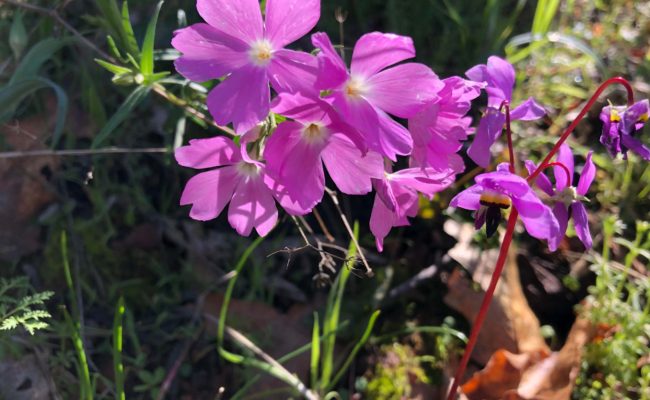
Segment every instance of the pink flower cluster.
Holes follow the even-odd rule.
[[[349,195],[362,195],[377,191],[370,226],[380,250],[385,237],[393,226],[408,225],[408,218],[417,215],[419,194],[430,197],[449,186],[465,166],[457,153],[472,130],[467,112],[485,84],[454,77],[442,80],[426,65],[405,61],[416,56],[411,38],[374,31],[363,36],[355,44],[349,69],[325,33],[314,33],[310,39],[318,51],[316,55],[284,48],[314,28],[320,16],[320,2],[316,0],[267,0],[264,20],[257,0],[197,0],[197,10],[205,21],[177,31],[171,44],[183,54],[176,61],[177,71],[188,79],[201,82],[219,78],[224,78],[207,96],[207,106],[217,124],[232,124],[240,139],[240,147],[226,137],[193,140],[175,153],[179,164],[198,169],[210,169],[191,178],[182,194],[181,205],[192,205],[190,216],[201,221],[217,217],[229,203],[228,220],[240,235],[249,235],[253,229],[265,236],[277,222],[276,202],[290,215],[308,214],[324,197],[326,173],[340,191]],[[392,172],[392,166],[399,156],[409,156],[410,168]],[[269,120],[269,112],[284,118],[276,128]],[[408,119],[408,128],[392,118]]]
[[[467,71],[468,80],[460,77],[441,79],[426,65],[407,61],[416,55],[411,38],[394,34],[374,32],[363,35],[353,48],[349,69],[327,34],[320,32],[310,36],[317,55],[284,48],[313,30],[320,17],[320,0],[267,0],[264,20],[257,0],[197,0],[198,12],[205,21],[177,31],[171,44],[183,54],[175,63],[177,71],[190,80],[202,82],[223,79],[207,95],[207,106],[217,124],[232,124],[238,136],[237,143],[226,137],[193,140],[175,152],[180,165],[205,170],[189,180],[181,197],[181,205],[191,205],[190,217],[201,221],[216,218],[228,204],[228,221],[239,234],[247,236],[255,229],[259,235],[266,235],[278,221],[277,203],[290,215],[305,215],[323,200],[327,175],[340,191],[351,196],[376,193],[369,226],[380,252],[391,227],[409,225],[408,217],[417,215],[420,195],[430,198],[451,185],[466,166],[458,153],[473,131],[468,113],[472,102],[485,89],[489,101],[467,156],[484,168],[490,164],[490,150],[508,120],[534,120],[545,116],[546,110],[531,98],[509,111],[516,71],[507,61],[494,56]],[[474,210],[477,229],[485,224],[489,235],[495,232],[501,218],[501,210],[515,207],[531,236],[547,240],[551,249],[556,249],[566,230],[569,217],[574,219],[580,238],[589,248],[591,241],[585,208],[582,202],[596,170],[589,156],[577,187],[573,186],[573,154],[564,146],[555,168],[555,189],[543,174],[535,182],[549,198],[543,202],[527,180],[513,173],[513,166],[500,165],[496,171],[476,176],[476,184],[452,199],[451,206]],[[604,109],[607,134],[602,140],[614,154],[629,148],[644,155],[645,149],[632,135],[647,119],[647,101],[626,109]],[[398,164],[408,168],[393,171]]]

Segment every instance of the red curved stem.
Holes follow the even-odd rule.
[[[628,107],[634,103],[634,97],[633,90],[629,82],[625,78],[619,77],[613,77],[601,84],[575,119],[564,132],[558,141],[539,166],[527,179],[529,182],[535,179],[549,163],[553,156],[558,152],[560,147],[566,140],[591,108],[596,102],[604,90],[612,84],[620,84],[624,86],[627,91],[628,99]]]
[[[566,165],[560,162],[551,162],[546,165],[544,169],[545,169],[556,166],[561,168],[564,172],[566,176],[567,180],[567,185],[570,186],[573,181],[573,176]]]
[[[469,339],[462,358],[456,372],[447,400],[452,400],[456,397],[457,391],[475,345],[490,304],[495,292],[496,286],[503,270],[517,220],[518,214],[517,210],[513,208],[509,218],[504,239],[501,245],[499,256],[490,282],[471,330]],[[621,77],[613,77],[601,84],[575,119],[564,132],[556,144],[533,173],[528,176],[527,181],[532,181],[547,167],[556,165],[564,168],[571,182],[570,172],[562,163],[549,163],[553,156],[558,152],[560,147],[595,103],[606,88],[613,84],[622,84],[627,91],[629,107],[634,103],[633,89],[628,81]],[[513,173],[515,169],[514,154],[510,126],[509,104],[505,100],[499,109],[506,107],[506,126],[510,160],[510,168]]]
[[[478,313],[476,317],[462,358],[456,372],[447,400],[453,400],[456,396],[457,391],[473,350],[476,344],[480,330],[485,319],[499,279],[503,270],[508,252],[512,239],[518,216],[517,210],[513,208],[508,219],[507,228],[497,261],[490,282],[483,299]]]

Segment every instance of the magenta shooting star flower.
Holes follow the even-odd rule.
[[[429,168],[410,168],[391,173],[386,172],[382,179],[372,179],[376,194],[370,220],[370,229],[376,239],[376,245],[379,252],[383,251],[383,241],[390,231],[392,227],[405,226],[409,225],[408,217],[413,217],[417,215],[419,206],[418,202],[420,193],[430,198],[436,193],[448,188],[455,181],[455,174],[448,172],[439,172]]]
[[[627,151],[631,150],[646,160],[650,160],[650,148],[642,143],[633,136],[642,129],[648,118],[650,112],[649,101],[646,99],[636,103],[629,107],[623,106],[608,106],[604,107],[600,114],[600,118],[604,125],[602,134],[599,141],[605,146],[612,157],[616,157],[617,154],[622,153],[624,158],[627,158]]]
[[[296,94],[285,93],[278,96],[272,106],[273,112],[292,119],[281,123],[265,145],[264,157],[267,161],[269,175],[277,182],[285,187],[288,196],[305,210],[311,210],[323,197],[325,186],[324,165],[335,184],[344,194],[359,195],[369,193],[372,189],[371,179],[383,176],[383,159],[378,153],[372,152],[363,153],[358,147],[363,147],[363,140],[354,128],[342,121],[332,106],[319,98]]]
[[[490,162],[490,149],[494,142],[500,137],[506,118],[501,106],[504,101],[511,102],[515,79],[515,71],[513,66],[505,60],[496,56],[490,56],[486,64],[480,64],[468,70],[466,74],[471,80],[487,84],[486,91],[488,95],[488,106],[481,120],[474,140],[467,152],[468,156],[480,166],[487,167]],[[531,97],[510,112],[510,120],[522,120],[526,121],[539,119],[546,114],[546,110]]]
[[[498,166],[496,171],[482,174],[475,177],[475,184],[457,195],[450,201],[450,206],[475,211],[475,226],[478,230],[485,224],[488,237],[495,233],[502,218],[501,211],[506,210],[513,206],[518,212],[528,233],[535,238],[550,240],[557,235],[559,228],[558,222],[549,208],[540,200],[524,178],[510,172],[508,163],[503,163]]]
[[[586,162],[578,181],[577,186],[573,186],[574,164],[574,157],[569,145],[563,144],[558,153],[557,162],[565,166],[566,169],[554,165],[555,189],[545,174],[538,175],[535,182],[540,189],[549,196],[551,201],[555,203],[552,210],[559,224],[559,229],[556,235],[549,240],[549,250],[555,251],[566,234],[569,218],[573,219],[577,236],[588,250],[592,247],[592,239],[589,228],[587,211],[583,203],[586,199],[586,195],[596,175],[596,167],[592,160],[591,150],[586,157]],[[536,166],[531,160],[526,160],[526,167],[531,174],[536,168]]]
[[[316,24],[320,16],[320,0],[266,0],[266,18],[263,22],[259,0],[197,0],[197,10],[206,23],[199,23],[176,31],[171,45],[183,54],[175,63],[177,71],[190,80],[202,82],[227,76],[224,80],[209,93],[207,99],[208,108],[218,124],[225,125],[232,122],[237,133],[245,133],[268,116],[270,100],[269,82],[277,92],[313,91],[317,68],[315,57],[303,52],[290,50],[283,48],[308,33]]]
[[[436,98],[443,85],[430,68],[420,63],[393,64],[415,57],[415,49],[412,41],[409,37],[377,32],[373,32],[362,36],[355,45],[352,56],[351,67],[348,71],[344,62],[335,50],[328,36],[324,33],[312,34],[312,44],[321,50],[318,55],[319,71],[315,88],[331,92],[327,97],[348,122],[362,134],[369,148],[393,160],[399,155],[408,155],[412,152],[413,141],[408,130],[391,118],[389,114],[402,118],[409,118],[414,116],[430,101]]]
[[[242,155],[242,151],[229,139],[224,137],[215,137],[208,139],[199,139],[191,140],[189,145],[178,148],[175,153],[176,160],[181,165],[197,169],[215,168],[208,171],[197,174],[188,181],[181,197],[181,205],[192,205],[190,217],[194,219],[204,221],[216,218],[229,202],[228,219],[231,226],[242,236],[249,236],[253,228],[263,237],[275,226],[278,216],[273,193],[265,183],[265,168],[263,164]]]
[[[416,115],[408,120],[408,127],[412,135],[414,146],[410,161],[411,167],[430,167],[436,170],[441,171],[451,167],[458,172],[462,172],[464,165],[462,157],[456,153],[462,148],[462,144],[473,131],[470,127],[472,119],[466,116],[471,107],[471,101],[479,96],[484,84],[463,79],[459,77],[451,77],[443,80],[444,88],[438,93],[438,98],[431,101]]]

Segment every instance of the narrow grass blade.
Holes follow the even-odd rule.
[[[106,124],[94,139],[91,148],[97,148],[106,141],[113,131],[123,122],[124,122],[134,108],[148,95],[150,88],[145,86],[139,86],[132,92],[118,109],[114,115],[108,120]]]
[[[355,262],[357,251],[355,244],[355,240],[351,240],[348,248],[347,259],[342,268],[330,292],[327,303],[323,326],[323,333],[326,337],[323,343],[322,360],[320,387],[325,388],[330,386],[330,382],[333,370],[336,335],[332,333],[336,331],[339,321],[341,304],[346,284]],[[355,221],[354,228],[354,238],[358,239],[359,224]]]
[[[338,382],[349,367],[359,351],[364,346],[368,339],[380,314],[380,310],[376,310],[371,316],[364,332],[361,338],[355,345],[352,351],[348,356],[329,385],[323,392],[329,392]]]
[[[41,41],[34,45],[25,55],[16,69],[9,82],[9,84],[35,77],[42,66],[45,62],[52,58],[54,53],[69,43],[70,43],[70,40],[62,39],[48,38]]]
[[[311,349],[312,349],[311,354],[310,372],[311,380],[311,387],[314,388],[316,387],[318,379],[318,370],[320,358],[320,331],[318,313],[314,311],[314,321],[312,334]]]
[[[113,327],[113,358],[115,382],[115,396],[116,400],[125,400],[124,384],[125,378],[124,368],[122,359],[123,345],[123,327],[125,308],[124,298],[121,296],[117,303],[115,311]]]

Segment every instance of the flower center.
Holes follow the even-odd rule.
[[[357,99],[361,98],[365,94],[366,94],[368,90],[367,86],[363,80],[357,77],[351,77],[345,84],[344,88],[344,92],[348,99]]]
[[[260,171],[260,167],[257,165],[252,163],[248,163],[244,161],[240,161],[236,166],[236,168],[239,174],[243,176],[251,178],[252,177],[256,177],[259,175]]]
[[[648,113],[644,113],[639,117],[638,122],[647,122],[649,118],[649,114]]]
[[[487,207],[495,207],[501,209],[508,209],[511,205],[511,198],[503,194],[491,191],[486,191],[481,194],[480,199],[480,205]]]
[[[268,40],[264,39],[260,39],[253,43],[249,51],[249,55],[251,60],[255,65],[260,66],[266,66],[271,60],[273,56],[273,48],[271,44]]]
[[[557,193],[552,198],[557,202],[563,203],[567,208],[575,201],[578,200],[578,195],[575,187],[571,186],[567,186],[569,187],[564,188],[561,192]]]
[[[611,109],[610,114],[610,122],[620,122],[620,116],[617,110]]]
[[[312,144],[319,144],[323,143],[329,134],[328,128],[319,123],[310,123],[304,127],[302,133],[302,137],[307,143]]]

